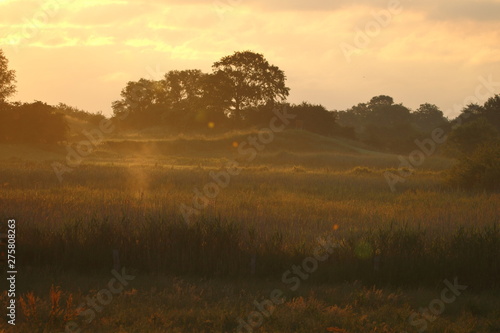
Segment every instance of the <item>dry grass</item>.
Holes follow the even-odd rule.
[[[77,316],[76,308],[82,298],[103,287],[109,278],[113,249],[119,249],[122,265],[135,271],[139,279],[133,283],[137,292],[121,294],[87,329],[93,332],[234,332],[236,319],[252,310],[252,301],[268,295],[286,269],[310,256],[320,237],[335,236],[340,246],[324,266],[265,323],[261,332],[303,332],[343,330],[347,332],[412,332],[406,320],[411,310],[429,303],[440,291],[438,285],[446,278],[457,276],[470,286],[470,292],[429,328],[428,332],[498,332],[498,300],[482,294],[482,290],[493,292],[498,288],[500,241],[498,225],[500,214],[500,195],[495,193],[471,193],[452,190],[441,184],[442,171],[453,164],[448,159],[432,158],[393,193],[383,177],[383,172],[398,165],[396,156],[368,152],[341,142],[332,150],[319,149],[307,152],[310,143],[293,152],[283,150],[283,142],[261,154],[254,163],[247,165],[189,226],[184,223],[179,208],[180,204],[192,204],[194,187],[201,189],[210,181],[209,172],[219,170],[237,154],[221,147],[232,138],[216,138],[215,153],[200,150],[206,143],[182,143],[189,146],[186,154],[168,154],[163,143],[114,143],[120,150],[106,144],[59,183],[48,162],[38,156],[31,161],[24,156],[4,161],[0,167],[0,220],[17,219],[20,269],[27,274],[24,283],[19,283],[24,322],[19,331],[51,332]],[[374,273],[373,258],[377,252],[381,258],[381,269]],[[251,274],[250,261],[256,255],[255,275]]]

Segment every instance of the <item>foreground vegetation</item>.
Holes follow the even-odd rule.
[[[103,309],[90,324],[81,323],[82,332],[172,332],[176,333],[205,332],[236,332],[239,318],[246,321],[251,312],[256,310],[254,300],[261,302],[268,298],[272,290],[285,287],[280,281],[257,279],[207,279],[144,275],[138,274],[123,293],[113,298],[112,303]],[[408,319],[411,315],[429,307],[430,302],[439,297],[444,285],[441,281],[436,281],[436,288],[405,288],[364,286],[359,282],[349,282],[338,284],[305,284],[295,292],[287,292],[285,302],[275,307],[270,317],[265,317],[258,332],[297,332],[301,333],[318,332],[385,332],[390,333],[417,332],[423,325],[413,326]],[[38,270],[30,272],[37,275],[37,279],[25,277],[18,282],[22,285],[29,285],[33,293],[23,295],[26,304],[21,312],[20,322],[13,332],[62,332],[66,321],[75,319],[75,307],[88,296],[94,296],[99,289],[105,288],[112,274],[89,275],[72,273],[60,275],[48,270]],[[480,292],[468,289],[452,303],[447,305],[443,315],[429,317],[426,333],[452,332],[457,333],[480,332],[497,332],[500,328],[500,295],[498,291]],[[10,332],[1,321],[0,332]],[[51,287],[55,280],[60,288]],[[2,303],[6,296],[0,296]]]
[[[110,271],[117,261],[136,277],[90,324],[80,323],[88,332],[233,332],[238,326],[238,318],[246,318],[254,309],[253,301],[267,299],[274,288],[284,288],[282,277],[284,273],[313,255],[315,248],[325,240],[335,245],[330,256],[294,292],[286,293],[287,300],[262,325],[261,332],[304,332],[319,331],[348,332],[413,332],[421,326],[409,325],[409,316],[440,296],[444,281],[456,278],[468,288],[440,317],[428,325],[427,332],[495,332],[499,330],[498,313],[499,240],[500,194],[493,192],[465,192],[451,188],[445,182],[447,170],[454,162],[440,157],[431,157],[392,193],[384,177],[384,171],[398,169],[398,156],[374,152],[345,140],[329,139],[298,131],[288,131],[279,136],[253,163],[243,164],[240,174],[231,178],[231,183],[187,224],[179,206],[192,204],[195,188],[201,189],[212,180],[210,173],[222,170],[227,161],[238,157],[231,145],[249,135],[244,133],[205,140],[188,138],[161,140],[114,139],[103,144],[60,182],[51,166],[53,160],[64,160],[64,149],[50,146],[27,147],[19,153],[19,146],[0,146],[6,159],[1,163],[0,182],[1,220],[14,217],[18,222],[18,260],[24,274],[19,283],[19,293],[23,299],[20,331],[61,332],[65,324],[74,320],[80,303],[104,287],[112,276]]]

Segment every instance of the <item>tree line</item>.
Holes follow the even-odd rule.
[[[254,128],[267,123],[272,115],[273,107],[287,105],[289,112],[297,115],[294,127],[326,136],[338,136],[360,141],[379,150],[391,152],[406,152],[414,148],[415,139],[428,137],[432,130],[439,127],[450,133],[447,149],[451,155],[470,154],[477,146],[496,139],[500,130],[500,94],[488,99],[483,105],[473,104],[467,105],[456,119],[447,119],[435,104],[423,103],[415,111],[385,95],[375,96],[367,102],[357,104],[346,110],[328,110],[322,105],[305,102],[298,104],[286,103],[291,89],[286,86],[286,74],[278,67],[269,63],[263,55],[248,50],[227,56],[213,63],[211,73],[205,73],[198,69],[168,71],[161,80],[141,79],[127,83],[121,92],[120,99],[112,103],[113,114],[111,118],[116,126],[117,131],[140,130],[155,128],[166,134],[191,133],[219,133],[235,129]],[[15,72],[9,69],[7,60],[0,49],[0,142],[57,143],[67,139],[68,129],[65,115],[71,115],[87,121],[99,122],[104,116],[91,114],[65,105],[51,106],[43,102],[25,103],[8,103],[6,99],[15,93]]]

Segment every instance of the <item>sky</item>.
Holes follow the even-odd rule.
[[[288,100],[293,103],[305,101],[323,105],[330,110],[343,110],[381,94],[392,96],[395,101],[413,109],[424,103],[436,104],[450,117],[457,116],[460,107],[471,102],[482,102],[500,91],[500,0],[475,1],[471,0],[362,0],[358,1],[280,0],[47,0],[0,0],[0,47],[9,60],[9,67],[16,71],[18,92],[11,100],[26,102],[38,100],[53,104],[64,103],[92,112],[112,113],[111,103],[120,98],[120,92],[127,82],[143,78],[159,80],[169,70],[199,69],[209,73],[214,62],[237,51],[249,50],[263,54],[270,63],[276,65],[285,72],[291,92]]]

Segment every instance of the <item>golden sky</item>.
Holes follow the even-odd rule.
[[[323,104],[329,109],[344,109],[377,95],[385,94],[413,109],[426,102],[436,104],[449,116],[457,115],[452,110],[454,105],[461,105],[466,97],[474,95],[482,77],[495,83],[489,95],[500,92],[500,1],[446,0],[364,0],[360,1],[278,0],[57,0],[0,0],[0,45],[17,75],[18,94],[12,99],[27,102],[39,100],[54,104],[61,102],[90,111],[111,114],[111,102],[117,99],[126,82],[141,78],[158,79],[169,70],[199,68],[208,73],[213,62],[236,51],[251,50],[264,54],[268,60],[285,71],[291,91],[289,101],[296,103],[303,101]]]

